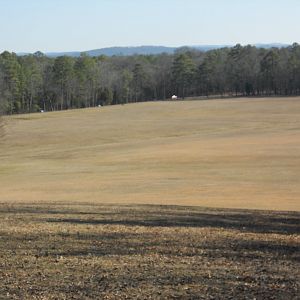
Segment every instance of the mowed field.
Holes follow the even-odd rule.
[[[300,265],[300,98],[237,99],[198,101],[154,102],[77,110],[4,117],[4,125],[0,127],[0,299],[299,299]]]
[[[5,136],[1,143],[0,162],[0,180],[1,202],[13,203],[73,202],[196,205],[195,206],[284,210],[300,210],[300,98],[280,98],[276,99],[251,99],[163,102],[156,102],[39,114],[22,115],[6,118]]]

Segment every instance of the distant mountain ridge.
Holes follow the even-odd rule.
[[[45,53],[47,56],[54,57],[65,55],[76,57],[80,56],[81,53],[85,53],[90,56],[98,56],[102,55],[109,56],[128,56],[137,54],[142,55],[159,54],[163,53],[167,53],[169,54],[174,53],[177,48],[176,47],[154,46],[138,46],[136,47],[110,47],[91,50],[86,51],[60,52],[53,52]]]
[[[124,47],[110,47],[84,51],[57,52],[46,52],[45,55],[52,57],[64,56],[79,57],[81,53],[85,53],[90,56],[99,56],[103,55],[108,56],[120,56],[143,55],[153,55],[165,53],[169,54],[173,54],[177,50],[181,48],[185,48],[185,47],[198,50],[205,52],[210,50],[223,48],[226,47],[233,47],[233,45],[194,45],[190,46],[175,47],[159,46],[146,46]],[[274,43],[268,44],[254,44],[255,47],[268,49],[274,47],[280,48],[289,46],[288,44]],[[18,53],[18,55],[25,55],[30,53]]]

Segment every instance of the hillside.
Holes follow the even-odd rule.
[[[177,48],[175,47],[153,46],[140,46],[136,47],[110,47],[91,50],[85,51],[83,52],[90,56],[99,56],[103,55],[108,56],[128,56],[137,54],[140,55],[154,55],[164,53],[173,54]],[[45,54],[50,57],[55,57],[65,55],[75,57],[79,57],[82,52],[78,51],[75,51],[71,52],[50,52]]]
[[[50,57],[68,56],[75,57],[79,57],[82,52],[86,53],[89,56],[99,56],[103,55],[108,56],[120,56],[143,55],[155,55],[165,53],[170,54],[174,54],[175,51],[186,47],[204,52],[225,47],[232,47],[232,45],[194,45],[178,47],[158,46],[152,45],[146,46],[109,47],[83,51],[76,51],[58,52],[46,52],[45,54]],[[258,48],[269,49],[273,47],[280,48],[288,46],[288,44],[274,43],[268,44],[264,44],[253,44]],[[27,53],[23,52],[17,54],[21,56],[29,54]]]
[[[300,279],[299,232],[300,204],[300,98],[222,100],[159,102],[153,102],[77,110],[6,117],[0,142],[0,293],[10,299],[200,299],[238,299],[297,299]]]
[[[300,183],[300,98],[276,98],[272,99],[250,99],[162,102],[143,103],[39,114],[21,115],[5,118],[5,136],[1,143],[0,176],[1,203],[12,203],[16,202],[29,203],[63,202],[161,204],[216,207],[291,210],[300,211]]]

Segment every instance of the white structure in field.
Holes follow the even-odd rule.
[[[171,98],[173,99],[171,100],[177,100],[179,98],[175,95],[174,94]]]

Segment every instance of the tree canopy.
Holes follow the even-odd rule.
[[[173,54],[118,56],[108,57],[104,56],[92,57],[83,54],[77,58],[65,56],[50,58],[37,51],[32,55],[21,56],[5,51],[0,56],[0,109],[7,114],[31,112],[42,110],[58,110],[125,103],[168,99],[174,94],[182,98],[192,96],[227,95],[300,95],[300,46],[296,43],[291,46],[284,48],[263,49],[252,46],[242,46],[238,44],[231,48],[224,48],[204,52],[183,48]]]

